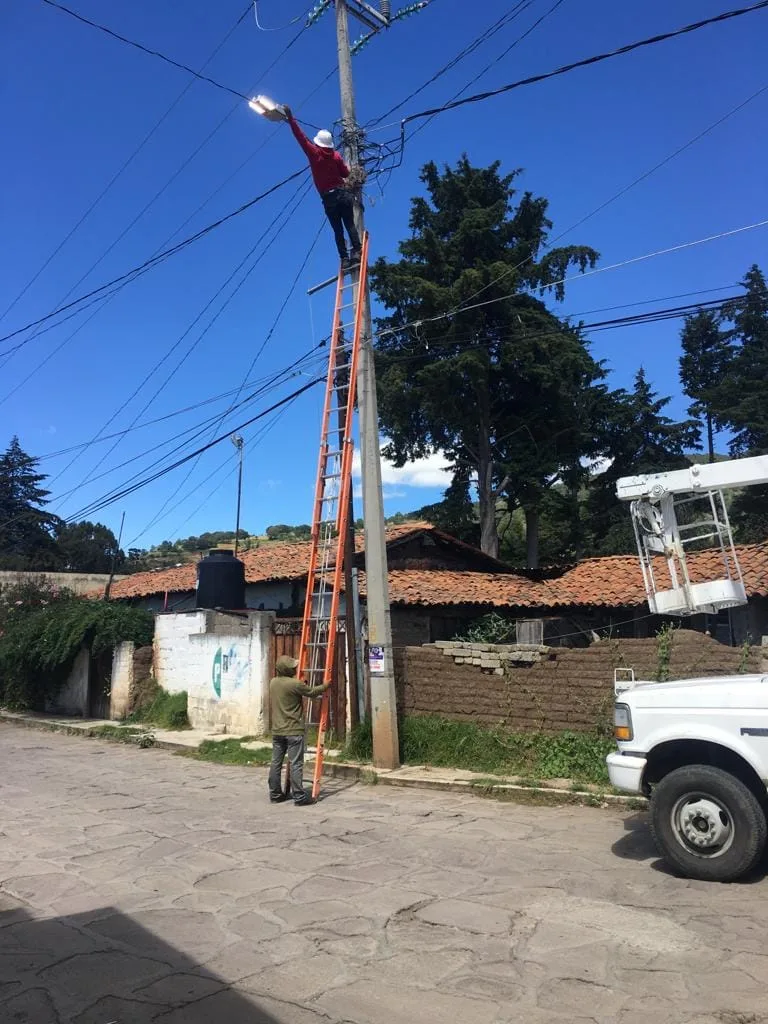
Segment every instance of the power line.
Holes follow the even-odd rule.
[[[119,408],[115,410],[99,432],[107,428],[139,393],[171,355],[182,343],[217,299],[231,283],[237,274],[261,245],[280,220],[284,219],[283,228],[287,225],[306,195],[309,185],[302,188],[300,183],[289,203],[296,201],[294,206],[281,209],[248,252],[181,335],[149,372]],[[279,229],[258,254],[239,282],[224,301],[175,366],[136,415],[130,425],[134,426],[172,379],[197,346],[218,320],[279,236]],[[120,437],[101,458],[82,482],[81,486],[88,482],[93,472],[100,467],[122,441]],[[59,477],[70,468],[79,457],[80,452],[54,479]]]
[[[557,281],[550,282],[546,287],[551,287],[573,281],[583,279],[660,256],[669,254],[768,225],[768,218],[758,222],[659,250],[571,276],[565,276]],[[455,317],[459,314],[516,297],[521,292],[512,292],[505,295],[464,306],[448,312],[431,317],[426,317],[392,328],[377,332],[377,337],[381,338],[408,328]]]
[[[76,223],[48,256],[41,266],[0,316],[0,322],[4,319],[42,274],[61,250],[74,235],[131,164],[142,151],[161,126],[175,109],[193,86],[194,82],[189,82],[118,170]],[[203,69],[209,65],[228,41],[250,11],[250,3],[221,41],[212,52],[204,64]]]
[[[267,32],[282,31],[305,19],[306,13],[299,15],[283,25],[275,27],[266,27],[261,24],[259,19],[258,4],[258,0],[252,0],[253,11],[256,25],[259,30],[263,32]]]
[[[519,36],[500,54],[471,79],[466,85],[451,97],[451,101],[457,99],[489,71],[499,63],[518,45],[531,34],[552,14],[561,6],[564,0],[555,0],[554,4],[546,11],[524,32]],[[410,138],[414,137],[417,133],[425,128],[438,115],[434,115],[424,121],[412,132]]]
[[[250,97],[234,89],[196,71],[192,68],[169,57],[158,50],[152,49],[92,20],[54,0],[42,0],[45,4],[62,12],[82,23],[100,31],[105,34],[144,53],[155,57],[174,67],[191,75],[196,79],[207,83],[225,92],[247,101]]]
[[[749,7],[724,12],[716,16],[687,25],[679,29],[649,37],[623,46],[613,50],[564,65],[554,70],[525,78],[482,93],[451,101],[441,106],[409,115],[401,121],[401,145],[405,144],[405,125],[415,120],[433,116],[465,105],[480,102],[509,92],[528,85],[534,84],[560,76],[582,67],[593,65],[706,27],[765,9],[768,5],[768,0],[759,0],[759,2]]]
[[[500,31],[519,14],[536,0],[520,0],[515,6],[482,32],[449,61],[445,64],[420,86],[407,95],[404,99],[391,107],[368,124],[368,129],[374,128],[391,115],[417,96],[468,56],[474,52],[484,43]]]
[[[118,284],[134,280],[170,257],[177,254],[229,221],[243,213],[287,184],[308,173],[305,167],[287,177],[233,211],[168,249],[150,258],[132,269],[70,302],[53,310],[44,316],[0,337],[0,342],[6,341],[26,331],[39,325],[97,295],[104,292]]]
[[[762,94],[768,90],[768,85],[764,85],[745,99],[684,143],[657,163],[634,179],[558,235],[550,242],[546,243],[545,248],[550,248],[564,237],[620,198],[707,135]],[[464,302],[468,302],[512,273],[531,262],[535,258],[531,255],[512,267],[508,268],[490,282],[467,297]]]
[[[228,432],[214,439],[195,451],[167,466],[129,487],[114,491],[100,499],[93,502],[65,520],[67,522],[73,522],[89,516],[139,490],[173,471],[204,452],[229,439],[232,429]],[[317,377],[260,413],[235,427],[233,431],[242,431],[253,423],[263,418],[293,399],[298,397],[316,385],[324,382],[324,377]]]

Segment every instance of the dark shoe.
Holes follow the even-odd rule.
[[[362,254],[362,249],[353,249],[351,255],[350,259],[353,265],[357,265],[361,262]]]
[[[300,797],[294,800],[294,806],[309,806],[315,804],[316,800],[311,796],[306,793]]]
[[[270,795],[270,803],[275,804],[285,802],[288,798],[286,794],[282,793],[276,796]]]

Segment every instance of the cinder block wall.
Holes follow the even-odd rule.
[[[497,673],[495,655],[503,651],[514,652],[515,647],[476,653],[474,660],[485,659],[486,665],[467,664],[466,652],[430,645],[406,648],[397,659],[399,711],[406,714],[436,714],[462,721],[472,721],[485,727],[498,727],[525,732],[592,731],[599,725],[607,726],[612,712],[614,668],[621,667],[634,668],[637,679],[657,679],[660,666],[659,640],[652,638],[598,642],[585,649],[548,648],[538,650],[538,658],[524,661],[504,661],[504,674]],[[684,630],[675,632],[668,664],[669,679],[763,671],[760,648],[752,648],[746,657],[743,649],[728,647],[703,634]]]

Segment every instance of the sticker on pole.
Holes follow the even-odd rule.
[[[383,646],[371,646],[369,649],[369,669],[372,674],[384,674],[385,670],[385,652]]]

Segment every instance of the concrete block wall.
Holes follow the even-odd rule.
[[[656,680],[661,663],[657,638],[598,642],[587,648],[539,648],[537,661],[505,663],[500,674],[493,665],[471,663],[495,652],[482,652],[473,660],[454,654],[455,648],[434,645],[406,648],[398,662],[398,707],[403,714],[435,714],[462,721],[472,721],[485,727],[499,727],[521,732],[595,731],[596,727],[608,728],[612,711],[614,668],[634,668],[637,679]],[[668,665],[669,678],[689,678],[702,675],[722,675],[761,671],[760,648],[752,648],[747,654],[740,648],[728,647],[703,634],[682,630],[675,632]]]
[[[454,641],[438,641],[433,645],[445,655],[454,659],[455,665],[470,665],[481,668],[484,672],[492,672],[498,675],[504,675],[506,668],[516,664],[533,664],[541,659],[542,654],[548,654],[549,648],[545,646],[521,644],[508,645]]]
[[[252,612],[245,616],[199,610],[158,616],[156,622],[154,648],[154,676],[159,686],[170,692],[186,691],[188,695],[188,715],[193,728],[259,735],[266,731],[266,709],[269,662],[274,612]]]
[[[135,644],[129,640],[118,645],[113,652],[113,658],[111,678],[110,707],[110,717],[116,721],[127,717],[130,712],[131,697],[134,678],[134,658]]]

